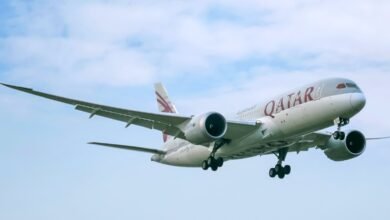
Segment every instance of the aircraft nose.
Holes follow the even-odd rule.
[[[351,105],[355,110],[359,111],[363,109],[366,103],[366,99],[364,95],[361,93],[353,93],[351,96],[350,100],[351,104]]]

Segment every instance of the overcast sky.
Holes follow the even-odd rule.
[[[83,1],[14,0],[0,2],[0,81],[25,86],[55,94],[121,107],[150,111],[157,111],[152,83],[160,81],[165,84],[180,113],[187,115],[198,114],[212,110],[228,114],[262,101],[287,90],[327,77],[343,77],[352,79],[363,89],[367,98],[366,108],[354,118],[346,129],[358,129],[370,137],[390,135],[390,124],[388,120],[390,71],[390,2],[385,0],[342,0],[316,1],[310,0],[262,1],[242,0],[154,1],[150,0],[132,1],[87,0]],[[89,219],[295,219],[390,219],[388,208],[390,193],[390,140],[369,142],[366,151],[361,157],[342,163],[330,161],[320,150],[288,155],[287,161],[292,167],[292,174],[283,180],[268,178],[268,169],[276,164],[276,157],[270,156],[228,162],[216,173],[200,170],[164,166],[150,161],[150,155],[139,153],[87,145],[90,140],[159,148],[163,144],[160,132],[134,127],[124,128],[125,124],[96,116],[91,121],[85,113],[74,111],[72,107],[17,92],[4,87],[0,91],[0,219],[14,220]]]

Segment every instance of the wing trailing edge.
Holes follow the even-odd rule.
[[[133,146],[125,145],[114,144],[97,142],[89,142],[88,144],[94,145],[98,145],[108,147],[123,149],[128,150],[137,151],[142,152],[156,154],[163,155],[167,152],[161,150],[149,148]]]

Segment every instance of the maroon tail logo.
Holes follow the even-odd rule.
[[[171,113],[175,113],[173,109],[170,106],[166,100],[157,92],[156,93],[157,97],[157,101],[163,108],[162,112]]]
[[[163,107],[162,112],[169,113],[175,113],[175,112],[170,106],[168,102],[157,92],[156,91],[157,98],[157,102]],[[167,134],[163,132],[163,140],[165,143],[168,139],[168,134]]]

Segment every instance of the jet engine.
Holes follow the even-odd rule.
[[[225,135],[227,128],[227,124],[226,120],[222,114],[215,112],[211,112],[194,117],[186,127],[184,133],[185,136],[188,141],[194,144],[203,144],[211,142],[221,138]]]
[[[325,146],[325,150],[324,152],[328,158],[334,161],[343,161],[347,160],[352,159],[359,156],[364,152],[366,145],[366,141],[365,137],[361,132],[354,130],[350,131],[345,132],[345,138],[342,140],[337,139],[337,140],[332,136],[331,138]]]

